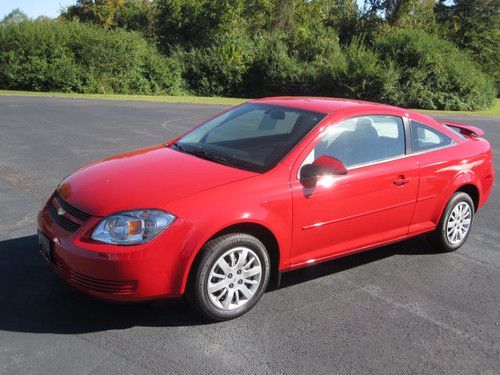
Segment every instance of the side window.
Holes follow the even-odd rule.
[[[451,138],[435,129],[431,127],[421,123],[414,121],[410,122],[411,131],[412,145],[415,152],[430,150],[436,148],[444,147],[453,144],[454,142]]]
[[[304,161],[304,164],[311,163],[319,157],[324,155],[333,157],[339,160],[348,168],[358,165],[381,161],[399,156],[405,154],[405,141],[403,120],[399,117],[382,115],[372,115],[352,118],[336,125],[331,126],[327,132]]]

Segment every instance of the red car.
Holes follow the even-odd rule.
[[[452,251],[463,245],[469,235],[475,213],[485,204],[492,189],[494,173],[490,144],[482,138],[483,131],[474,127],[455,123],[440,123],[426,116],[404,109],[360,101],[323,98],[278,97],[253,100],[225,111],[171,142],[105,159],[81,168],[63,180],[38,217],[40,248],[52,267],[66,282],[91,295],[112,300],[126,301],[187,295],[188,299],[201,313],[213,320],[236,318],[251,309],[261,297],[270,280],[277,280],[283,272],[376,247],[426,233],[436,248],[442,251]]]

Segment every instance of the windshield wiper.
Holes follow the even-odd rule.
[[[177,142],[175,142],[170,146],[175,146],[177,150],[181,151],[185,151],[183,147]]]
[[[202,158],[207,160],[216,162],[227,165],[232,165],[232,164],[229,160],[229,159],[223,156],[200,149],[191,149],[189,150],[183,150],[186,152]]]
[[[176,142],[171,145],[175,146],[177,150],[186,153],[202,158],[206,160],[212,161],[227,165],[232,166],[232,164],[229,159],[225,157],[205,150],[197,148],[186,148],[177,142]]]
[[[249,170],[260,172],[259,168],[257,168],[254,164],[237,159],[237,160],[230,157],[227,157],[207,151],[206,150],[189,145],[186,147],[176,142],[170,146],[175,146],[176,149],[181,152],[193,155],[194,156],[229,166],[239,168],[245,168]]]

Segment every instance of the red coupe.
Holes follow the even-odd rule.
[[[39,215],[39,247],[54,269],[66,282],[91,295],[107,299],[125,301],[186,295],[193,306],[210,319],[223,320],[240,316],[255,305],[271,281],[277,280],[282,272],[362,251],[425,233],[439,251],[452,251],[464,244],[471,230],[475,213],[485,204],[492,189],[494,173],[491,149],[480,128],[454,123],[440,123],[424,115],[396,107],[352,100],[300,97],[278,97],[253,100],[225,111],[169,143],[108,158],[81,168],[62,181]]]

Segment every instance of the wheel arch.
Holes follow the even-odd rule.
[[[470,183],[463,185],[456,190],[455,193],[458,192],[463,192],[469,195],[471,198],[474,204],[474,212],[477,212],[480,200],[480,195],[479,190],[474,184]]]
[[[448,203],[455,192],[463,192],[468,194],[474,202],[474,212],[477,212],[480,206],[481,190],[476,174],[469,172],[459,174],[454,177],[443,191],[441,194],[437,205],[433,214],[433,222],[437,225],[441,219]]]
[[[192,280],[192,276],[203,253],[203,248],[205,244],[214,239],[223,235],[233,233],[245,233],[253,236],[259,239],[263,243],[267,250],[271,261],[271,273],[269,283],[269,288],[277,287],[279,283],[279,275],[280,249],[278,240],[274,233],[267,227],[261,224],[253,222],[242,222],[240,223],[232,224],[218,231],[205,241],[196,253],[189,265],[184,277],[182,284],[182,294],[189,285]]]

